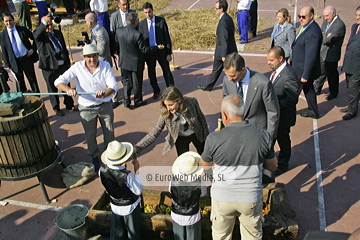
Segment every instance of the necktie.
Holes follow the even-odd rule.
[[[276,70],[274,70],[271,76],[270,81],[273,82],[276,74]]]
[[[61,51],[62,51],[62,49],[61,44],[60,44],[58,39],[53,35],[55,34],[50,33],[48,34],[50,39],[53,43],[55,48],[55,52],[57,53]]]
[[[149,42],[150,46],[156,46],[155,33],[152,20],[150,21],[149,36]]]
[[[360,31],[360,24],[357,29],[356,33],[357,35]]]
[[[240,80],[238,83],[237,93],[239,97],[243,98],[243,94],[242,83]]]
[[[304,28],[302,26],[297,36],[296,35],[296,39],[299,37],[304,30]]]
[[[14,29],[15,28],[11,29],[11,39],[12,47],[15,57],[18,58],[20,57],[20,53],[17,45],[16,39],[14,33]]]

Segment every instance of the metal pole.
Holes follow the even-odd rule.
[[[67,95],[67,93],[63,92],[59,93],[24,93],[21,95],[28,96],[32,96],[47,95],[51,96],[54,95]],[[95,92],[78,92],[77,95],[94,95],[97,93]]]

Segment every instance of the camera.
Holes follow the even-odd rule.
[[[81,34],[84,38],[84,40],[77,40],[77,46],[84,46],[85,44],[89,44],[91,43],[87,32],[85,31],[83,32],[81,32]]]
[[[55,23],[58,24],[60,24],[61,20],[62,20],[61,17],[56,14],[55,11],[57,7],[57,5],[55,4],[50,4],[50,9],[51,13],[49,15],[53,18]]]

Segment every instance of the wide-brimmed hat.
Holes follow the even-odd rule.
[[[103,152],[101,156],[101,160],[104,164],[113,165],[119,165],[128,161],[130,157],[133,153],[133,147],[131,143],[125,142],[119,142],[115,140],[108,144],[107,149]]]
[[[190,151],[182,154],[176,159],[172,167],[172,174],[176,176],[185,175],[185,177],[182,177],[181,180],[189,182],[194,181],[202,174],[203,170],[202,166],[200,166],[200,156],[199,154],[195,152]]]
[[[86,44],[83,48],[83,56],[94,54],[99,54],[99,53],[96,46],[93,44]]]

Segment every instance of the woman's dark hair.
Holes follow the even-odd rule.
[[[160,99],[160,107],[162,110],[162,115],[168,118],[171,114],[166,107],[164,102],[165,100],[172,101],[176,102],[176,101],[180,102],[179,104],[179,108],[177,112],[184,114],[188,111],[187,110],[184,104],[184,98],[182,93],[179,88],[175,87],[176,86],[173,86],[169,87],[164,90]]]

